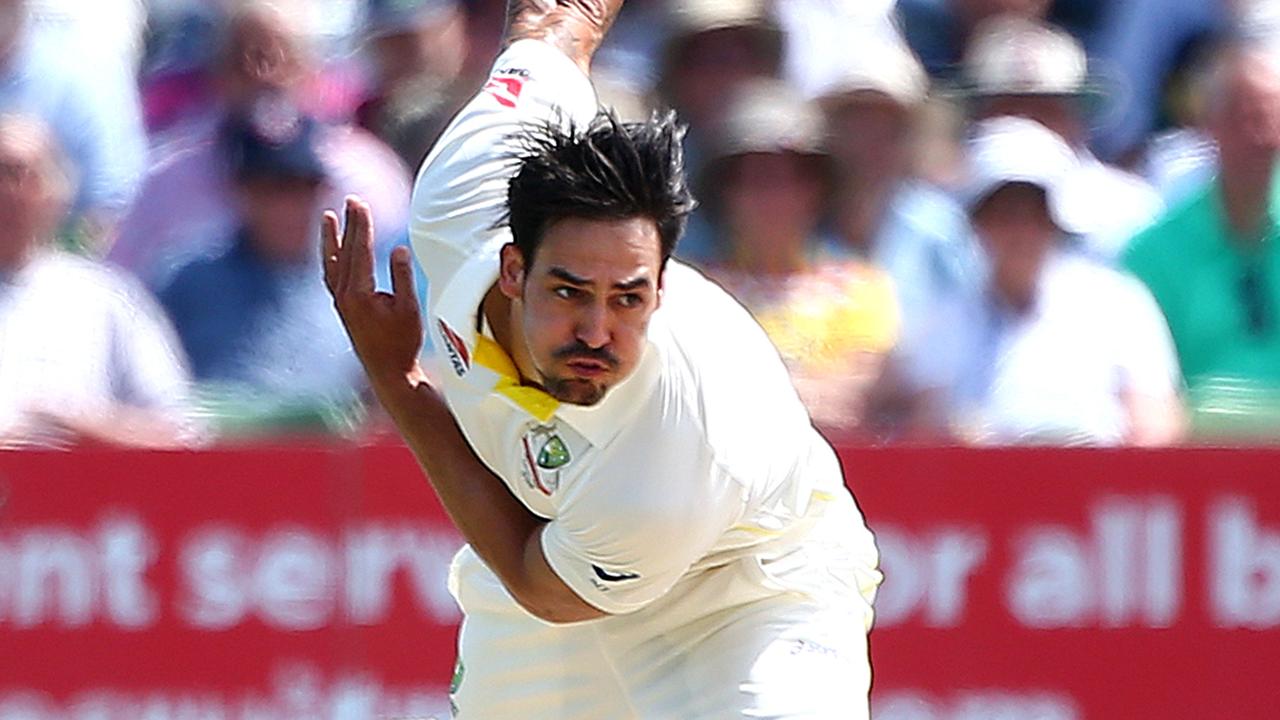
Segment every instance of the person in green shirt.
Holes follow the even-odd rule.
[[[1280,390],[1280,243],[1280,179],[1276,166],[1280,151],[1280,53],[1240,40],[1223,49],[1216,62],[1209,91],[1209,129],[1220,149],[1220,173],[1211,184],[1133,239],[1124,255],[1122,263],[1148,286],[1166,316],[1193,404],[1209,390],[1224,383],[1248,386],[1268,394]]]

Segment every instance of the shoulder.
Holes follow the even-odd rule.
[[[737,373],[747,374],[765,372],[780,364],[776,352],[762,329],[746,309],[724,289],[698,271],[672,259],[664,275],[663,304],[651,327],[650,338],[662,353],[667,367],[695,385],[714,384],[721,371],[735,368]]]
[[[148,316],[156,303],[154,296],[131,274],[112,265],[59,251],[48,253],[39,259],[33,273],[37,286],[52,289],[83,312],[98,312],[125,318]]]
[[[111,265],[62,251],[44,253],[33,265],[33,274],[40,283],[50,282],[58,284],[68,290],[81,295],[101,295],[114,296],[120,291],[130,291],[142,287],[129,274]]]
[[[1121,317],[1132,318],[1134,311],[1142,312],[1154,307],[1152,296],[1145,284],[1130,272],[1108,266],[1092,258],[1076,255],[1062,255],[1052,262],[1054,286],[1063,302],[1085,307],[1098,317]]]
[[[1207,233],[1215,233],[1219,215],[1215,198],[1217,183],[1213,182],[1181,203],[1173,207],[1160,217],[1149,227],[1136,235],[1123,256],[1124,265],[1141,275],[1148,265],[1167,260],[1178,260],[1173,253],[1179,250],[1188,250]]]
[[[777,350],[750,314],[723,289],[689,267],[672,260],[664,280],[664,306],[651,328],[650,338],[660,354],[662,364],[661,389],[668,402],[683,410],[690,430],[696,429],[721,464],[731,468],[737,464],[731,460],[763,450],[758,443],[762,438],[777,438],[809,430],[811,425]]]
[[[231,290],[224,283],[240,275],[237,246],[234,242],[214,253],[192,257],[182,262],[173,272],[169,280],[158,294],[167,302],[171,299],[182,297],[191,293],[203,293],[205,289],[211,286],[219,286],[223,290]]]
[[[892,199],[892,207],[901,222],[913,228],[949,236],[956,228],[967,225],[968,219],[959,202],[953,197],[936,186],[917,180],[912,180],[902,184]]]

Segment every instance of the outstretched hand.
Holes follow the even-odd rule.
[[[373,224],[369,206],[357,198],[348,196],[345,206],[345,223],[331,210],[324,213],[322,224],[322,251],[325,283],[357,354],[376,390],[384,381],[397,382],[421,377],[418,360],[424,333],[414,282],[411,257],[408,248],[398,247],[393,251],[390,262],[392,293],[377,291],[374,278]]]

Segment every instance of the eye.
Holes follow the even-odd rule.
[[[580,289],[570,286],[559,286],[553,289],[553,293],[558,297],[562,299],[571,300],[579,298],[583,293]]]
[[[633,308],[643,306],[644,299],[641,295],[634,293],[627,293],[618,296],[616,300],[617,304],[624,308]]]

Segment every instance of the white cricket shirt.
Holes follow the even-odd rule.
[[[61,252],[44,251],[15,275],[0,276],[0,437],[26,413],[51,407],[70,415],[101,416],[120,404],[163,412],[192,434],[190,377],[178,341],[162,309],[135,281],[112,268]],[[64,438],[50,437],[41,439],[56,444]]]
[[[532,40],[515,43],[500,56],[485,88],[454,120],[429,157],[416,183],[411,231],[414,250],[429,279],[427,324],[436,353],[428,364],[459,425],[477,454],[532,512],[548,520],[541,539],[549,565],[586,602],[612,615],[640,610],[681,584],[680,593],[709,596],[696,605],[701,613],[788,591],[869,605],[879,578],[875,545],[845,486],[835,453],[812,426],[776,351],[753,319],[719,287],[674,260],[666,271],[663,303],[650,322],[647,347],[636,371],[594,407],[563,405],[536,388],[520,385],[515,367],[504,351],[478,328],[478,307],[497,277],[499,249],[511,239],[509,229],[497,226],[516,165],[511,159],[522,125],[556,119],[586,125],[598,110],[590,80],[562,52]],[[518,609],[478,560],[464,550],[452,581],[463,605]]]

